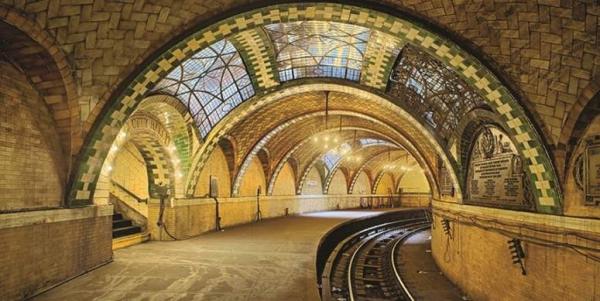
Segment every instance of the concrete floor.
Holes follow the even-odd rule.
[[[442,274],[431,254],[431,237],[430,230],[424,230],[406,239],[399,249],[398,257],[399,269],[400,274],[409,290],[416,300],[469,300],[466,296]]]
[[[211,233],[187,240],[172,242],[150,242],[115,251],[113,262],[66,283],[39,296],[33,300],[218,300],[319,300],[316,287],[315,258],[317,245],[322,235],[336,225],[347,220],[381,213],[376,211],[330,211],[266,220],[258,223],[234,227],[219,233]]]

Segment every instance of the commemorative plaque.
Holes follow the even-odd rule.
[[[466,202],[475,204],[506,208],[519,208],[530,207],[529,203],[526,199],[524,176],[521,157],[519,156],[513,143],[503,131],[498,128],[491,126],[486,126],[480,132],[474,141],[470,157],[468,169],[467,185],[468,197]]]
[[[585,184],[585,195],[586,193],[585,204],[588,205],[596,205],[600,204],[600,143],[595,141],[591,141],[586,145],[585,158],[584,172]]]

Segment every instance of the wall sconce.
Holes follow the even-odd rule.
[[[512,257],[512,263],[515,264],[519,264],[521,268],[522,272],[522,275],[526,275],[526,271],[524,267],[523,260],[525,258],[525,254],[521,244],[521,240],[516,238],[514,238],[508,241],[509,247]]]

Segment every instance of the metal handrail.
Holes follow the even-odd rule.
[[[139,203],[146,203],[147,205],[148,200],[140,197],[123,186],[116,182],[111,180],[111,183],[117,187],[128,195],[133,198]]]

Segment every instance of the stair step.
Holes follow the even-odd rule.
[[[113,221],[115,220],[119,220],[123,219],[123,218],[122,214],[115,212],[114,212],[112,217]]]
[[[142,243],[150,240],[150,234],[148,233],[136,233],[138,234],[127,235],[122,237],[116,238],[112,240],[112,246],[113,250],[114,250]]]
[[[127,235],[138,233],[141,233],[141,227],[137,226],[126,226],[128,227],[114,228],[112,232],[112,237],[115,238],[121,237]]]
[[[112,225],[113,229],[126,227],[131,226],[132,226],[132,224],[131,220],[128,220],[123,219],[119,220],[113,220]]]

